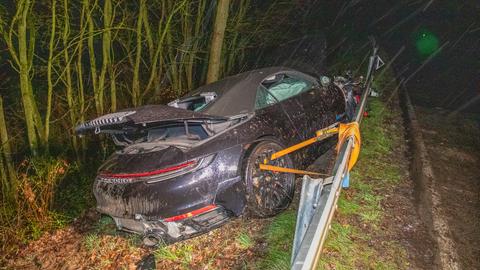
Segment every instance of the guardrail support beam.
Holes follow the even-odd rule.
[[[350,184],[350,173],[347,171],[345,174],[345,175],[342,182],[342,188],[349,188]]]

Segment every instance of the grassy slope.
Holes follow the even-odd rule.
[[[402,126],[389,124],[393,118],[398,121],[401,117],[398,106],[387,107],[386,102],[379,99],[370,99],[369,104],[370,114],[362,124],[362,148],[359,160],[351,175],[351,188],[343,191],[339,200],[339,207],[324,247],[323,254],[319,264],[319,269],[363,269],[367,268],[382,269],[400,269],[408,267],[406,250],[388,235],[383,225],[386,214],[381,204],[389,190],[391,191],[400,180],[405,172],[405,168],[400,165],[405,163],[404,158],[397,155],[391,151],[404,144]],[[296,208],[283,213],[274,219],[268,228],[266,234],[268,250],[265,257],[260,260],[257,265],[259,269],[289,269],[296,215]],[[382,89],[386,85],[384,81],[380,80],[377,84],[378,89]],[[388,97],[388,90],[383,95]]]

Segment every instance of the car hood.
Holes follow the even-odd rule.
[[[128,126],[145,125],[153,123],[168,122],[191,120],[196,120],[200,121],[205,120],[226,120],[227,118],[220,116],[216,116],[173,107],[166,105],[148,105],[135,108],[127,109],[104,115],[95,119],[83,123],[76,127],[76,133],[80,135],[93,131],[97,133],[106,130],[120,128],[124,126]]]

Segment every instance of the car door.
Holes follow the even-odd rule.
[[[307,125],[305,113],[301,105],[295,98],[297,96],[310,87],[306,82],[297,80],[296,78],[290,76],[285,73],[279,73],[265,79],[262,83],[257,91],[256,108],[261,108],[271,106],[276,106],[282,112],[277,116],[281,117],[291,125],[294,131],[298,142],[307,139],[307,132],[305,132]]]
[[[315,87],[310,90],[305,92],[300,98],[303,107],[307,116],[307,121],[311,122],[310,131],[314,135],[317,130],[328,127],[336,122],[342,121],[345,111],[345,101],[342,92],[332,84],[333,85]],[[318,157],[326,152],[336,144],[338,136],[333,136],[316,144],[310,149],[309,156],[314,157]]]
[[[283,126],[290,126],[291,130],[286,130],[284,134],[288,134],[294,137],[285,138],[291,142],[286,145],[292,145],[315,136],[315,131],[334,123],[336,111],[332,109],[331,94],[328,88],[324,88],[320,87],[315,78],[295,71],[287,71],[287,72],[275,75],[265,79],[258,89],[255,108],[263,110],[269,108],[274,115],[273,125],[278,125],[276,121],[282,118]],[[326,140],[308,147],[299,151],[294,155],[300,156],[300,160],[303,165],[308,165],[317,157],[332,146],[331,140]]]
[[[309,90],[304,92],[298,99],[306,114],[308,123],[311,123],[310,127],[310,131],[313,135],[318,130],[326,127],[335,123],[342,119],[342,116],[345,111],[345,105],[344,98],[335,86],[332,85],[328,86],[316,86]]]

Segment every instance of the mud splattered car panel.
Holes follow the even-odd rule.
[[[152,105],[129,109],[100,117],[77,127],[77,133],[82,134],[94,131],[111,134],[115,142],[122,148],[113,153],[100,168],[93,187],[98,211],[114,217],[119,228],[147,235],[152,234],[166,236],[171,240],[179,240],[212,228],[227,220],[229,216],[241,214],[246,205],[242,166],[249,149],[262,140],[274,140],[285,146],[292,145],[313,135],[314,131],[332,124],[345,112],[345,102],[342,92],[332,84],[323,87],[314,77],[286,68],[276,67],[251,71],[227,78],[215,83],[201,87],[185,97],[164,105]],[[277,88],[283,78],[297,78],[306,89],[279,89],[296,94],[290,96],[272,95],[260,109],[256,104],[259,91],[269,91],[273,85]],[[326,151],[335,141],[331,139],[291,155],[296,167],[302,167]]]

